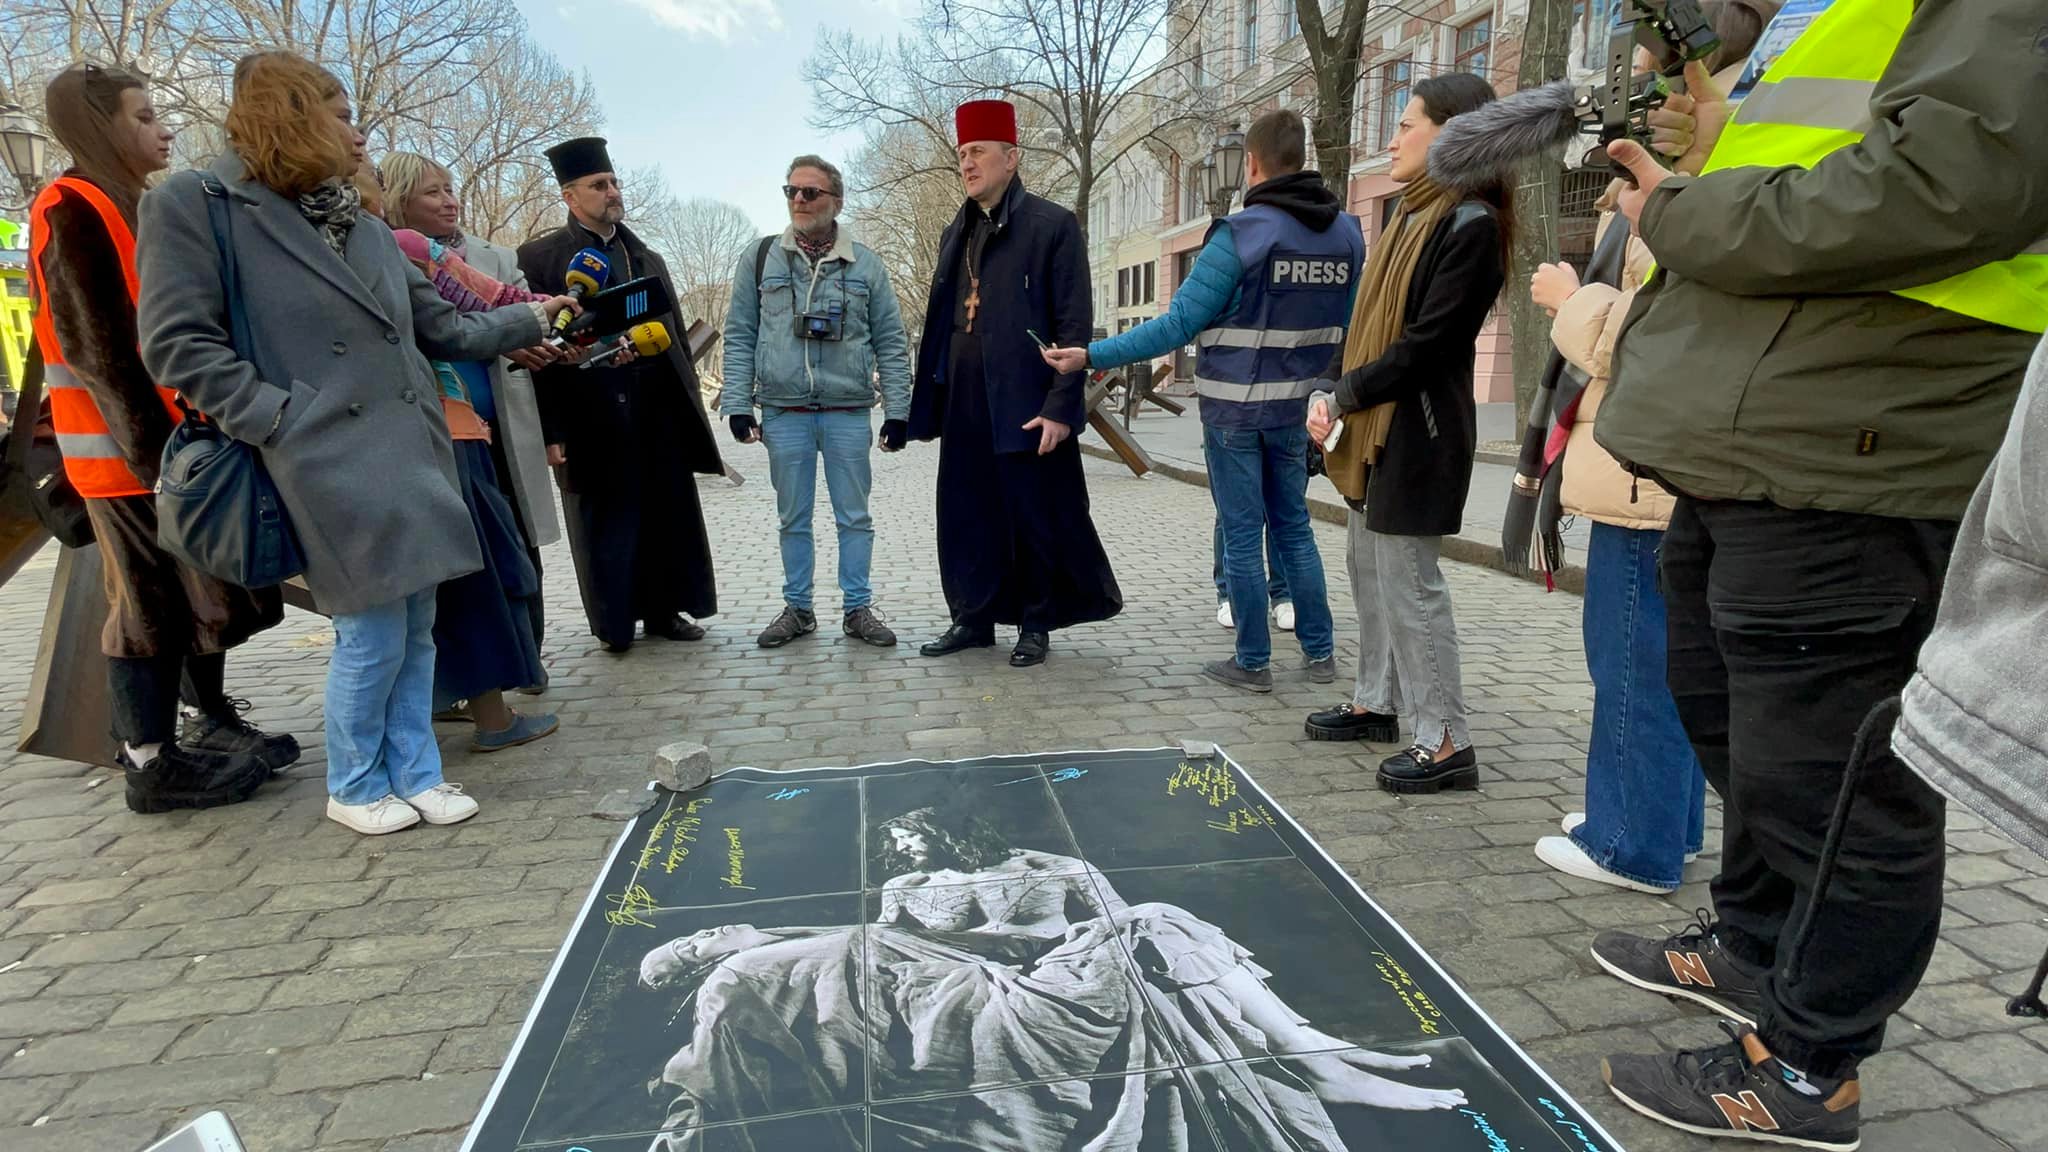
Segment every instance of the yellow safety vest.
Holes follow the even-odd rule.
[[[1876,84],[1896,52],[1914,13],[1913,0],[1836,0],[1776,60],[1737,109],[1710,156],[1703,172],[1740,167],[1812,167],[1831,152],[1861,141],[1871,124],[1869,106]],[[2019,256],[1897,293],[1942,309],[2009,328],[2038,333],[2048,330],[2048,239]]]

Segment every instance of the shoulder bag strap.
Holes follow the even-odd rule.
[[[250,358],[253,343],[239,285],[239,276],[233,236],[232,207],[226,187],[212,175],[202,175],[202,186],[206,194],[209,219],[219,256],[224,302],[228,312],[231,341],[235,352],[245,360]],[[188,418],[200,415],[179,394],[177,402]]]

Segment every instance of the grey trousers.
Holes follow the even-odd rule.
[[[1353,704],[1357,708],[1411,720],[1415,744],[1436,750],[1447,732],[1456,750],[1471,746],[1461,679],[1458,642],[1449,593],[1439,565],[1441,538],[1384,535],[1367,530],[1363,513],[1349,513],[1347,555],[1359,629],[1359,648]]]

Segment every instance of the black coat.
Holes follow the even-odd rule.
[[[1473,376],[1477,337],[1501,292],[1505,277],[1501,229],[1493,208],[1483,202],[1469,199],[1447,215],[1424,245],[1406,295],[1404,325],[1399,336],[1377,360],[1345,373],[1338,386],[1337,403],[1342,412],[1358,411],[1389,401],[1397,402],[1386,445],[1370,473],[1365,504],[1367,528],[1386,535],[1453,536],[1460,530],[1477,445]]]
[[[555,367],[536,374],[535,382],[544,438],[550,444],[563,444],[567,458],[565,489],[598,493],[632,481],[635,466],[624,447],[635,443],[649,421],[667,424],[664,440],[671,444],[677,460],[693,473],[723,474],[722,460],[704,412],[697,375],[687,353],[683,318],[673,314],[662,318],[675,342],[660,359],[614,368]],[[518,263],[534,291],[555,295],[565,291],[564,275],[571,257],[588,242],[584,231],[566,225],[518,247]],[[618,233],[631,257],[636,275],[660,275],[668,284],[673,299],[681,299],[664,261],[622,224]],[[642,382],[657,374],[668,378],[656,389],[605,386],[629,376]],[[660,398],[659,411],[644,410],[649,400]]]
[[[1026,329],[1062,346],[1085,347],[1092,334],[1092,299],[1086,246],[1073,212],[1024,190],[1021,178],[1014,179],[993,216],[995,229],[980,255],[981,287],[975,332],[981,343],[996,453],[1036,451],[1040,435],[1021,426],[1041,415],[1078,431],[1084,420],[1085,371],[1057,376],[1044,362]],[[962,290],[962,244],[974,206],[969,200],[943,234],[918,354],[909,425],[910,438],[927,441],[940,435],[944,422],[947,383],[944,378],[958,292]]]

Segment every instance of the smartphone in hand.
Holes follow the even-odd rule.
[[[1049,344],[1032,329],[1027,328],[1026,333],[1042,351],[1047,351],[1055,346]]]

